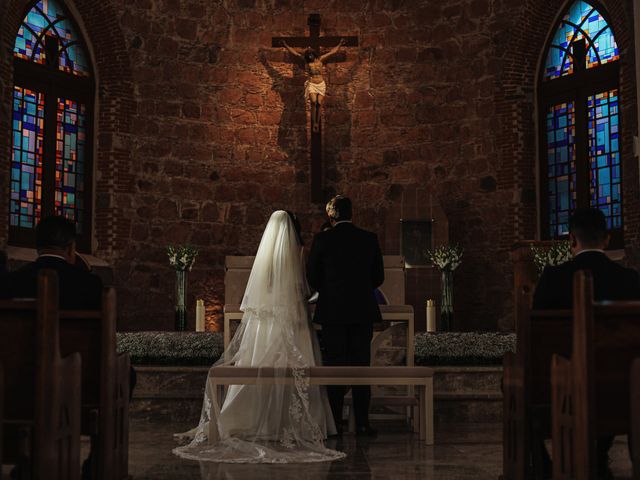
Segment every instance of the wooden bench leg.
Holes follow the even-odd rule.
[[[434,445],[434,411],[433,388],[433,378],[428,378],[425,386],[424,391],[425,415],[423,420],[426,430],[426,445]]]
[[[424,441],[426,437],[425,421],[426,415],[426,389],[425,385],[420,385],[416,387],[416,389],[418,395],[419,423],[419,440]]]
[[[419,433],[420,431],[420,427],[421,411],[420,402],[419,400],[418,404],[411,407],[412,411],[413,431],[415,433]],[[418,398],[420,397],[418,394]],[[414,394],[415,396],[415,391]]]
[[[221,406],[221,387],[215,383],[209,378],[207,382],[207,387],[209,390],[209,394],[212,402],[209,417],[210,417],[208,429],[208,443],[211,444],[216,443],[219,439],[219,434],[217,422],[218,411]]]
[[[415,422],[415,413],[416,409],[412,406],[408,406],[405,410],[406,410],[407,424],[408,425],[413,428],[414,433],[418,431]],[[407,397],[415,397],[416,394],[412,385],[408,385],[407,388]]]

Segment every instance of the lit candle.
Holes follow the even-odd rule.
[[[426,312],[427,332],[436,332],[436,311],[435,302],[431,299],[427,301],[426,308]]]
[[[205,332],[205,308],[203,299],[198,299],[196,306],[196,332]]]

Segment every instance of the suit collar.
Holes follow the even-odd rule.
[[[36,263],[41,264],[59,264],[70,265],[66,259],[62,256],[46,254],[47,255],[41,255],[36,259]]]
[[[59,259],[65,261],[65,262],[67,261],[66,258],[60,255],[52,254],[43,254],[38,256],[38,259],[47,258]]]
[[[609,258],[604,251],[599,251],[592,250],[588,251],[583,251],[581,252],[573,258],[573,262],[580,264],[589,264],[598,263],[613,262]]]
[[[583,249],[574,256],[574,258],[575,258],[581,255],[586,254],[594,253],[598,253],[606,255],[605,251],[601,249]]]

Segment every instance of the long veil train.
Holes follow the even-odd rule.
[[[328,461],[343,458],[345,454],[325,447],[323,441],[327,434],[336,432],[326,395],[319,386],[309,384],[308,368],[320,363],[318,343],[311,325],[307,301],[309,291],[305,278],[300,247],[294,225],[286,211],[276,211],[272,215],[263,234],[242,302],[243,319],[228,347],[215,366],[272,367],[283,375],[293,375],[294,382],[271,382],[267,385],[242,385],[229,387],[222,406],[218,405],[215,394],[207,381],[200,422],[196,428],[177,437],[186,438],[190,443],[172,450],[177,456],[194,460],[234,463],[291,463]],[[209,443],[208,434],[211,408],[217,412],[218,441]]]

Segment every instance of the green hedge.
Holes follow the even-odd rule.
[[[211,365],[219,358],[223,351],[223,337],[221,333],[207,332],[184,332],[149,331],[145,332],[125,332],[117,334],[118,351],[130,353],[132,364],[141,365],[201,366],[206,365]]]
[[[203,333],[189,332],[126,332],[117,334],[118,351],[130,353],[132,363],[138,365],[205,366],[211,365],[219,358],[223,351],[223,337],[221,333],[207,332]],[[415,336],[415,365],[501,365],[504,352],[515,350],[515,335],[502,333],[460,332],[432,334],[420,333]]]
[[[415,364],[428,366],[437,365],[493,365],[502,364],[502,359],[505,352],[515,351],[516,338],[515,334],[494,332],[449,332],[433,334],[420,333],[415,336]]]

